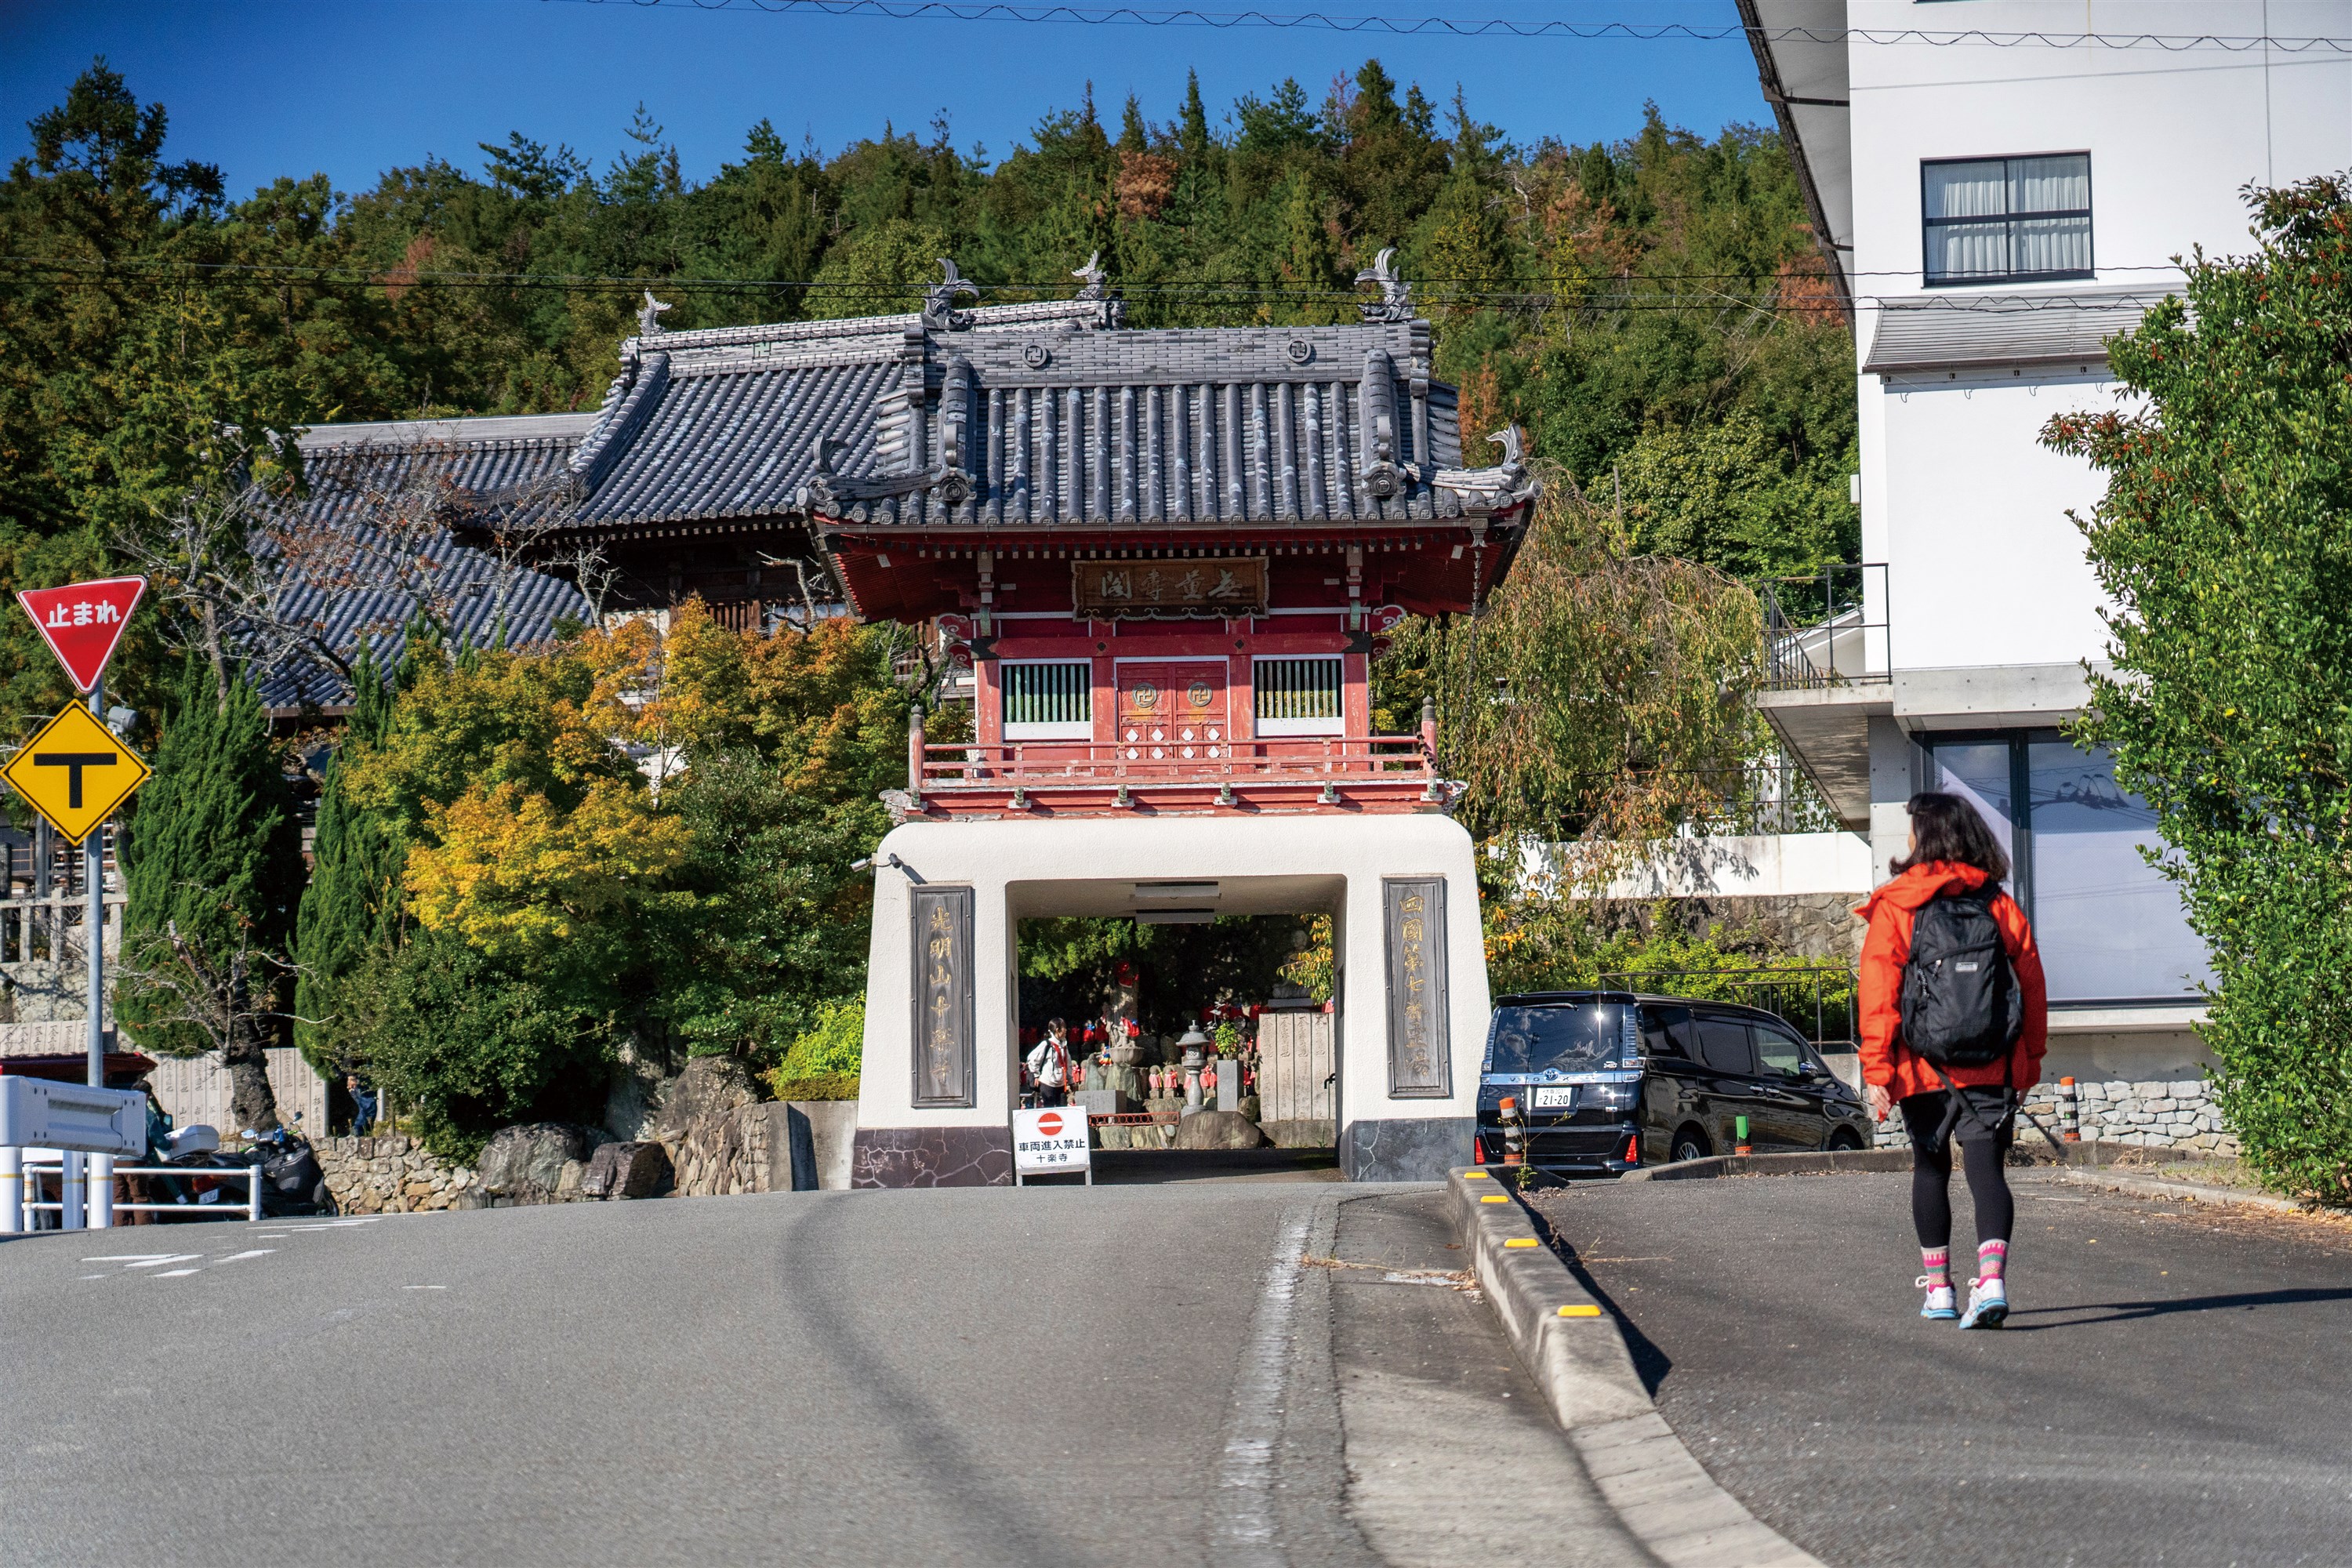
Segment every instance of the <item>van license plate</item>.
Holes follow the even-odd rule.
[[[1536,1109],[1570,1109],[1574,1106],[1576,1090],[1573,1086],[1539,1087],[1535,1089],[1534,1105]]]

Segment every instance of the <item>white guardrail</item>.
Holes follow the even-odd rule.
[[[114,1201],[111,1179],[97,1182],[98,1193],[84,1193],[85,1178],[56,1151],[26,1149],[21,1162],[0,1160],[0,1235],[33,1230],[32,1216],[38,1213],[58,1213],[62,1229],[110,1227],[116,1215],[142,1212],[195,1217],[237,1217],[257,1223],[262,1220],[263,1166],[155,1166],[113,1165],[111,1176],[151,1175],[246,1182],[246,1201],[241,1206],[224,1203],[137,1203]],[[30,1195],[44,1178],[56,1178],[60,1194],[56,1201],[41,1200]]]

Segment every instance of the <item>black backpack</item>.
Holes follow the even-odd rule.
[[[1984,1067],[2002,1058],[2020,1037],[2023,1022],[2022,994],[1990,906],[2000,889],[1990,884],[1977,891],[1943,894],[1916,910],[1900,994],[1900,1012],[1904,1043],[1938,1068]]]

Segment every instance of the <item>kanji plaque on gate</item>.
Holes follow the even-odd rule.
[[[81,705],[74,704],[58,713],[4,766],[0,774],[67,839],[79,845],[151,776],[152,769]]]
[[[923,1107],[971,1107],[974,1103],[974,1005],[971,953],[974,893],[971,887],[923,887],[912,889],[914,985],[913,1050],[913,1104]]]
[[[1267,557],[1083,561],[1074,564],[1074,602],[1078,616],[1098,619],[1141,618],[1245,618],[1264,615],[1267,605]]]
[[[1390,1098],[1445,1098],[1451,1095],[1450,1030],[1446,980],[1444,879],[1439,878],[1384,879],[1383,889],[1388,997]]]

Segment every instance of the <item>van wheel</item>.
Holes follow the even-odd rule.
[[[1711,1153],[1711,1146],[1706,1133],[1698,1127],[1687,1125],[1677,1131],[1673,1139],[1671,1159],[1677,1163],[1708,1157]]]
[[[1861,1137],[1853,1129],[1842,1127],[1832,1133],[1826,1148],[1833,1152],[1860,1152],[1864,1146]]]

